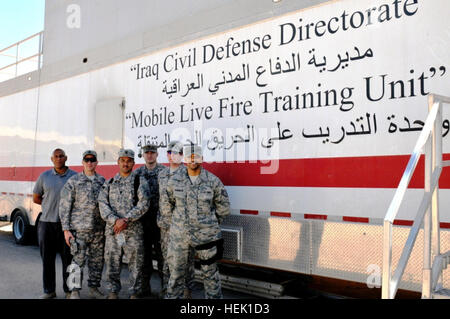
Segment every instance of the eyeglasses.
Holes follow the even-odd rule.
[[[84,158],[83,161],[86,162],[90,162],[94,163],[98,161],[97,160],[95,157],[86,157],[88,158]]]
[[[168,155],[173,154],[177,154],[181,155],[184,153],[180,152],[167,151],[167,154],[170,154]]]

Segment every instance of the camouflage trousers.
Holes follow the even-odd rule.
[[[128,259],[129,279],[130,286],[129,289],[130,294],[138,294],[142,292],[141,281],[144,251],[143,244],[143,234],[142,227],[134,227],[136,228],[123,230],[120,234],[116,235],[107,233],[106,238],[105,253],[106,277],[107,289],[111,292],[119,293],[121,286],[120,278],[122,258],[124,254]]]
[[[193,248],[189,240],[189,236],[185,233],[181,233],[172,231],[169,236],[169,240],[167,252],[167,262],[169,270],[169,278],[167,286],[166,299],[179,299],[183,298],[186,287],[186,276],[189,266],[189,255]],[[219,299],[223,297],[221,287],[220,276],[216,262],[207,265],[201,263],[200,270],[201,277],[203,281],[206,299]],[[201,250],[197,250],[196,253],[200,261],[205,261],[214,257],[217,252],[217,247],[214,246],[213,248]]]
[[[167,256],[169,239],[169,234],[168,230],[161,229],[161,247],[164,261],[163,266],[162,273],[163,275],[161,292],[162,296],[166,296],[168,283],[170,277],[169,268],[167,260]],[[185,274],[185,281],[187,289],[192,290],[194,285],[194,279],[195,271],[194,264],[195,250],[191,247],[189,251],[187,263],[187,270]]]
[[[72,290],[77,290],[81,289],[81,285],[83,278],[83,269],[87,259],[89,277],[88,282],[88,287],[100,287],[101,278],[104,264],[104,250],[105,240],[104,231],[97,231],[87,230],[83,231],[71,231],[76,240],[71,240],[71,254],[73,255],[72,264],[76,264],[79,268],[79,284],[74,286]]]

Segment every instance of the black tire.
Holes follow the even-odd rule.
[[[21,212],[17,212],[14,216],[13,221],[13,236],[17,244],[24,245],[28,244],[30,239],[32,235],[32,228],[29,223],[27,216]]]

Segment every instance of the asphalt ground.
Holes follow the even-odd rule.
[[[36,299],[43,294],[42,281],[42,265],[39,248],[36,244],[26,245],[25,246],[16,244],[12,235],[11,228],[11,224],[0,222],[0,299]],[[62,288],[62,271],[61,260],[57,254],[56,263],[56,289],[57,299],[65,299],[65,294]],[[118,298],[125,299],[129,298],[128,269],[127,264],[122,264],[121,279],[122,289]],[[151,279],[152,291],[152,296],[145,298],[152,299],[159,299],[160,285],[159,276],[154,272]],[[223,289],[224,298],[229,299],[256,299],[257,297]],[[203,299],[204,295],[202,285],[198,282],[192,292],[192,299]],[[81,293],[80,294],[82,299],[88,298],[87,279],[87,270],[85,266]],[[106,294],[105,283],[105,270],[103,274],[101,290]]]

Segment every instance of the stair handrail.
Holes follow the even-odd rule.
[[[382,285],[382,299],[393,299],[398,289],[399,283],[403,274],[410,256],[421,225],[424,224],[424,257],[422,298],[430,298],[431,292],[435,284],[432,279],[431,258],[431,233],[433,227],[433,246],[435,255],[439,255],[439,225],[438,202],[438,183],[443,166],[450,166],[449,161],[442,162],[442,103],[450,104],[450,97],[429,93],[428,100],[429,113],[401,179],[385,216],[383,224],[383,262]],[[415,218],[393,276],[391,271],[392,265],[392,228],[410,181],[423,151],[425,155],[425,192]],[[430,214],[430,206],[433,206]]]
[[[14,58],[14,62],[8,63],[10,64],[0,66],[0,72],[4,72],[4,70],[14,67],[14,75],[9,75],[3,80],[0,79],[0,82],[9,79],[19,76],[19,65],[23,65],[23,63],[30,60],[37,63],[37,67],[29,71],[38,70],[42,68],[43,56],[43,49],[44,31],[40,31],[28,37],[6,47],[0,49],[0,56],[10,58]],[[24,43],[33,40],[34,38],[38,38],[38,42],[37,53],[35,50],[32,55],[28,55],[25,57],[20,57],[19,52],[20,49],[23,48]],[[13,48],[17,49],[14,55],[4,53]],[[33,60],[37,57],[37,61]]]

